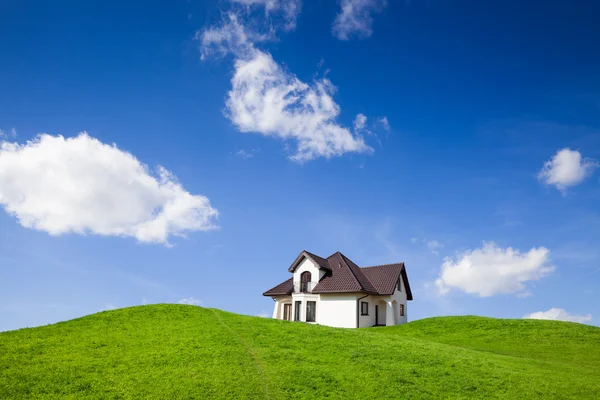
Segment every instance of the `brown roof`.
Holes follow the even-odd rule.
[[[319,256],[316,255],[305,250],[303,250],[300,254],[294,261],[291,265],[288,270],[289,272],[293,272],[300,263],[305,257],[310,259],[314,262],[321,268],[328,270],[331,269],[327,261]]]
[[[327,260],[321,257],[307,251],[304,252],[311,257],[320,267],[329,270],[331,270],[331,268]]]
[[[361,268],[340,252],[335,253],[325,259],[303,250],[288,270],[292,273],[305,256],[311,259],[322,268],[328,271],[311,292],[316,293],[336,293],[359,292],[371,294],[388,295],[392,294],[400,276],[402,277],[407,293],[407,300],[413,300],[404,264],[400,263]],[[262,294],[266,296],[289,294],[293,291],[293,281],[290,279]]]
[[[293,278],[290,278],[284,282],[270,289],[263,293],[264,296],[268,296],[283,295],[291,294],[293,289]]]
[[[380,295],[389,295],[393,294],[397,280],[401,275],[407,294],[407,299],[412,301],[412,294],[404,265],[404,263],[397,263],[393,264],[390,264],[360,268],[364,274],[375,287]]]

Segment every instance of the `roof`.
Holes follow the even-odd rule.
[[[264,296],[268,296],[283,295],[291,294],[293,289],[293,278],[290,278],[284,282],[270,289],[263,293]]]
[[[304,259],[305,257],[310,259],[321,268],[328,270],[331,269],[328,263],[328,261],[316,255],[305,250],[303,250],[300,254],[294,261],[287,271],[293,272]]]
[[[405,286],[408,300],[413,300],[404,263],[398,263],[367,267],[360,267],[347,257],[338,251],[325,259],[307,251],[302,251],[287,271],[293,272],[304,258],[309,258],[321,268],[326,270],[326,274],[313,289],[311,293],[337,293],[360,292],[378,295],[389,295],[393,294],[397,281],[401,277]],[[291,294],[293,290],[293,277],[279,285],[267,291],[262,295],[269,296]]]
[[[395,263],[393,264],[387,264],[360,268],[363,273],[375,287],[380,295],[389,295],[393,294],[397,280],[400,276],[402,278],[407,295],[408,301],[413,299],[404,263]]]
[[[363,292],[373,294],[378,294],[375,288],[364,275],[358,266],[348,259],[341,252],[337,252],[327,258],[331,269],[331,274],[326,274],[312,290],[313,293],[330,293],[353,292]]]

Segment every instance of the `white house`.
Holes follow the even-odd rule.
[[[400,263],[366,267],[359,267],[339,251],[326,258],[323,258],[303,250],[287,270],[294,275],[289,279],[267,291],[262,295],[272,297],[275,302],[273,314],[273,318],[314,323],[336,327],[351,328],[401,324],[407,322],[407,301],[413,299],[404,264]]]

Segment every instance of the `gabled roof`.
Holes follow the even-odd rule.
[[[341,252],[337,252],[327,258],[327,260],[331,268],[331,274],[325,275],[312,291],[314,293],[329,293],[352,292],[363,292],[373,294],[378,294],[375,288],[364,275],[358,266],[348,259]]]
[[[362,268],[338,251],[325,259],[303,250],[287,271],[293,272],[304,258],[309,258],[321,268],[325,269],[326,273],[314,288],[311,293],[338,293],[359,292],[378,295],[389,295],[393,294],[397,281],[401,276],[407,293],[407,300],[413,300],[405,268],[404,263],[389,264]],[[293,279],[290,279],[262,294],[268,296],[292,294],[293,288]]]
[[[407,300],[411,300],[413,299],[405,268],[403,263],[397,263],[391,264],[367,267],[362,267],[361,270],[364,274],[375,287],[380,295],[389,295],[393,294],[397,282],[399,278],[402,278],[407,295]]]
[[[327,270],[331,270],[331,269],[327,261],[319,256],[316,255],[305,250],[303,250],[288,269],[289,272],[294,272],[298,265],[302,262],[304,258],[308,258],[320,267]]]

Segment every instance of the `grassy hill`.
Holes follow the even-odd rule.
[[[243,316],[212,309],[180,305],[150,305],[103,312],[74,320],[43,327],[0,333],[0,398],[126,398],[171,399],[179,398],[304,399],[337,398],[341,399],[524,398],[600,398],[600,328],[563,322],[524,320],[502,320],[478,317],[441,317],[412,322],[403,326],[349,330]]]

